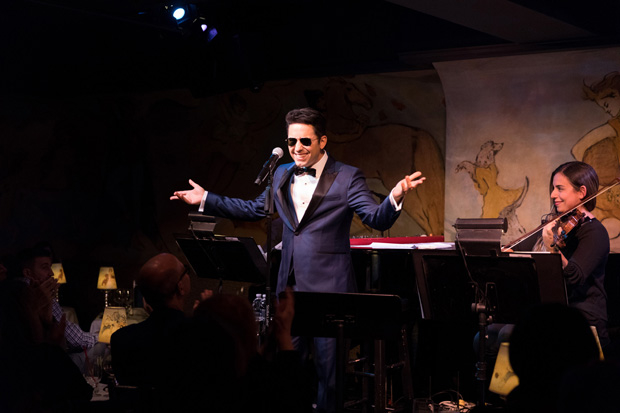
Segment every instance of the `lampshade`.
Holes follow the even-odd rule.
[[[112,290],[117,288],[116,280],[114,271],[113,267],[101,267],[99,272],[99,276],[97,285],[97,289],[108,290]]]
[[[489,390],[502,396],[506,396],[520,383],[518,378],[512,369],[509,359],[509,343],[503,342],[500,346],[495,365],[492,378],[489,386]]]
[[[67,283],[62,263],[53,263],[51,268],[53,272],[54,276],[53,276],[59,284],[63,284]]]
[[[104,310],[99,336],[99,342],[109,344],[110,342],[111,335],[120,328],[127,326],[127,315],[125,307],[106,307]]]

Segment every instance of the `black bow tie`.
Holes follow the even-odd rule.
[[[297,175],[298,176],[303,174],[306,173],[309,175],[316,177],[316,169],[308,167],[300,167],[296,166],[294,170],[295,175]]]

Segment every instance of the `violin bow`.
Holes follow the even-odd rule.
[[[579,204],[550,221],[542,224],[533,230],[502,247],[501,248],[502,252],[508,249],[511,249],[531,236],[539,231],[547,225],[566,216],[576,209],[584,205],[588,202],[611,189],[619,184],[620,184],[620,178],[618,177],[614,179],[613,183],[607,186],[602,188],[596,193],[588,197],[579,203]]]

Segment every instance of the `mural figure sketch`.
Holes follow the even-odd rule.
[[[271,133],[271,129],[281,116],[282,100],[276,95],[265,91],[260,96],[248,91],[238,91],[217,97],[216,106],[216,114],[214,123],[210,150],[214,151],[205,163],[209,168],[205,176],[206,187],[213,188],[223,192],[235,187],[235,179],[239,179],[246,166],[259,157],[264,155],[261,145]],[[251,236],[261,245],[266,241],[266,223],[262,221],[253,222],[218,219],[217,231],[226,235]],[[256,196],[250,191],[256,191],[255,187],[251,186],[247,197]]]
[[[412,126],[394,123],[372,125],[368,116],[364,113],[358,114],[355,109],[370,110],[373,105],[372,99],[354,84],[342,78],[331,78],[321,91],[305,91],[309,105],[321,110],[327,118],[328,138],[328,152],[340,161],[354,165],[362,170],[369,181],[374,180],[381,182],[381,189],[372,188],[379,198],[388,196],[392,183],[400,181],[403,169],[422,170],[430,185],[421,186],[414,196],[406,197],[402,209],[428,235],[443,235],[444,203],[444,159],[438,144],[433,136],[426,131]],[[367,90],[372,90],[372,86],[366,85]]]
[[[468,173],[476,189],[482,196],[483,201],[481,218],[506,218],[508,222],[508,229],[504,237],[508,239],[515,239],[526,233],[525,228],[520,224],[516,211],[521,205],[529,189],[529,179],[526,175],[524,185],[515,189],[510,189],[500,186],[497,181],[499,170],[495,161],[495,157],[502,149],[504,144],[490,140],[482,144],[474,162],[466,160],[459,163],[455,169],[455,174],[464,171]]]
[[[601,188],[612,184],[616,178],[620,178],[620,72],[607,73],[601,80],[590,85],[584,83],[583,88],[584,98],[594,102],[611,117],[607,122],[594,128],[580,138],[570,151],[575,159],[589,164],[598,172]],[[620,252],[620,188],[615,187],[598,197],[596,207],[593,213],[607,229],[610,239],[611,252]]]

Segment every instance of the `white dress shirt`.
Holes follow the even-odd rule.
[[[306,173],[299,175],[295,175],[291,187],[291,195],[296,214],[299,222],[301,221],[307,209],[313,194],[317,186],[318,182],[326,164],[328,156],[326,152],[318,162],[311,166],[316,170],[316,176],[312,176]]]

